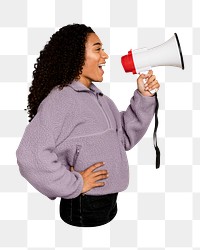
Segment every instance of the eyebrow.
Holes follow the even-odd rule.
[[[98,42],[96,43],[94,43],[93,46],[100,45],[101,47],[102,43]]]

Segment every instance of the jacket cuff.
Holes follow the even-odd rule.
[[[73,193],[73,197],[69,197],[71,198],[75,198],[81,194],[83,187],[84,182],[83,184],[83,178],[81,174],[79,172],[75,171],[73,171],[73,173],[77,179],[77,180],[79,183],[78,187],[76,191],[76,192]]]
[[[79,182],[76,184],[78,185],[76,190],[71,194],[67,196],[62,196],[61,198],[67,199],[71,199],[75,198],[81,194],[83,187],[83,180],[82,176],[79,172],[75,171],[72,172],[72,173],[77,180],[75,181]],[[49,199],[54,200],[58,197],[48,197]]]
[[[154,101],[155,103],[155,95],[151,96],[146,96],[142,95],[138,89],[136,89],[134,93],[135,93],[136,96],[141,97],[145,100],[145,98],[148,103],[148,101],[153,103]]]

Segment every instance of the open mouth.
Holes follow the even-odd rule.
[[[102,74],[104,74],[104,72],[102,68],[102,67],[106,65],[104,64],[99,64],[98,66]]]
[[[106,63],[102,63],[98,65],[98,66],[102,73],[104,73],[103,69],[101,68],[106,65],[104,64]]]
[[[105,64],[99,64],[98,67],[102,69],[103,66],[105,66]]]

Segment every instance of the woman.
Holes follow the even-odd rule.
[[[138,88],[135,92],[126,111],[119,112],[112,100],[101,92],[92,82],[102,82],[104,73],[102,68],[108,56],[103,50],[101,41],[91,28],[81,24],[74,24],[63,27],[54,34],[41,52],[34,70],[32,84],[28,98],[28,111],[30,119],[16,153],[19,167],[21,174],[40,192],[51,199],[61,196],[60,209],[60,215],[63,221],[73,226],[98,226],[107,223],[113,219],[117,212],[117,194],[128,187],[128,163],[125,151],[131,149],[144,135],[152,119],[155,109],[155,98],[148,90],[159,88],[159,84],[151,70],[146,75],[142,74],[137,80]],[[143,80],[147,81],[144,88]]]

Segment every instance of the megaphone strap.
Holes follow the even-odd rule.
[[[156,134],[158,126],[158,114],[159,104],[157,96],[157,93],[155,93],[156,104],[155,113],[155,126],[153,136],[154,147],[156,152],[156,169],[160,167],[160,151],[157,144],[157,134]]]

